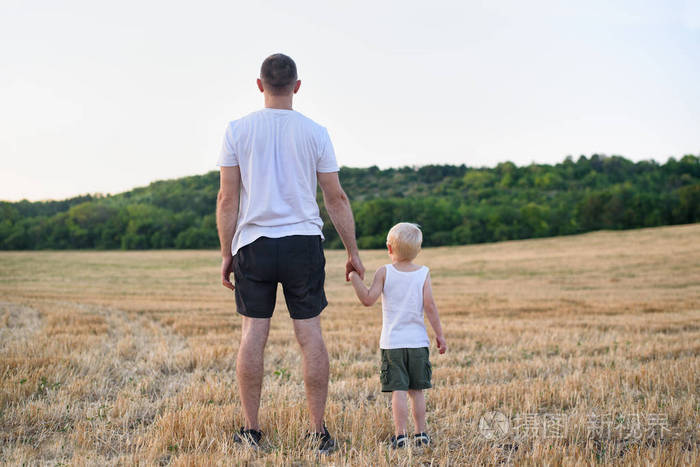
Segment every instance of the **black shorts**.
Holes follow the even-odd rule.
[[[325,269],[325,260],[321,237],[317,235],[295,235],[279,238],[260,237],[253,242],[239,249],[233,259],[233,269],[235,281],[235,296],[238,314],[255,318],[272,318],[276,300],[277,284],[282,283],[286,304],[292,319],[308,319],[317,316],[328,305],[324,291]]]

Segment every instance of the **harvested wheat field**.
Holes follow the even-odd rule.
[[[330,304],[323,316],[323,326],[332,366],[326,422],[340,444],[336,453],[320,459],[309,453],[303,439],[307,423],[299,354],[281,292],[268,343],[260,422],[265,435],[262,451],[251,452],[232,444],[232,434],[243,424],[234,374],[240,324],[231,292],[219,285],[218,251],[81,252],[4,252],[0,256],[0,461],[9,464],[132,465],[287,464],[327,463],[339,465],[458,464],[627,464],[697,465],[700,459],[700,224],[693,225],[425,250],[417,260],[431,267],[435,294],[449,346],[447,355],[432,352],[434,388],[427,391],[429,429],[435,440],[433,447],[392,452],[385,445],[393,431],[388,396],[380,392],[378,342],[381,325],[381,306],[361,307],[343,276],[343,252],[327,251],[327,293]],[[388,259],[382,251],[363,252],[369,275]]]

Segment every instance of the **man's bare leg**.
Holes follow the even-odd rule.
[[[311,432],[323,433],[323,422],[328,389],[329,371],[329,362],[328,355],[322,335],[319,316],[308,319],[293,320],[296,338],[301,347],[303,360],[303,372],[307,402],[310,414]]]
[[[245,419],[245,429],[252,429],[259,430],[258,413],[259,409],[264,366],[263,359],[264,350],[270,329],[270,318],[253,318],[242,316],[242,335],[237,357],[236,372],[240,397]]]

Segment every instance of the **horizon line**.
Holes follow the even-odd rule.
[[[582,157],[590,159],[595,156],[608,158],[619,157],[635,163],[644,162],[654,162],[660,165],[667,163],[671,159],[679,160],[687,156],[691,156],[700,157],[700,151],[698,154],[690,153],[685,153],[681,156],[668,156],[665,160],[660,161],[655,158],[645,158],[635,161],[619,154],[609,154],[596,152],[588,156],[581,154],[576,158],[570,154],[566,155],[560,162],[552,163],[538,163],[533,160],[528,164],[522,164],[518,165],[510,160],[501,161],[493,165],[470,166],[465,163],[458,164],[450,163],[442,163],[415,165],[417,164],[410,165],[381,167],[375,164],[374,165],[359,167],[355,166],[341,165],[340,169],[346,168],[351,169],[368,169],[375,167],[382,171],[385,170],[411,168],[415,170],[423,167],[432,166],[443,166],[460,167],[464,166],[468,169],[478,170],[495,168],[502,164],[510,163],[518,167],[525,167],[534,165],[543,166],[555,166],[564,162],[570,159],[574,162]],[[132,191],[141,188],[146,188],[154,183],[171,181],[183,178],[202,176],[218,170],[219,169],[213,169],[207,172],[153,180],[145,185],[138,185],[116,192],[98,192],[100,191],[80,193],[62,198],[53,198],[29,199],[25,197],[13,200],[9,199],[0,199],[0,203],[13,203],[28,202],[32,203],[51,202],[60,202],[82,197],[104,198],[118,195]]]

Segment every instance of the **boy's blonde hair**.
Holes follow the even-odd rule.
[[[417,256],[421,249],[422,239],[422,233],[419,226],[413,223],[401,222],[392,227],[388,233],[387,238],[387,244],[391,246],[394,253],[402,260],[412,260]]]

